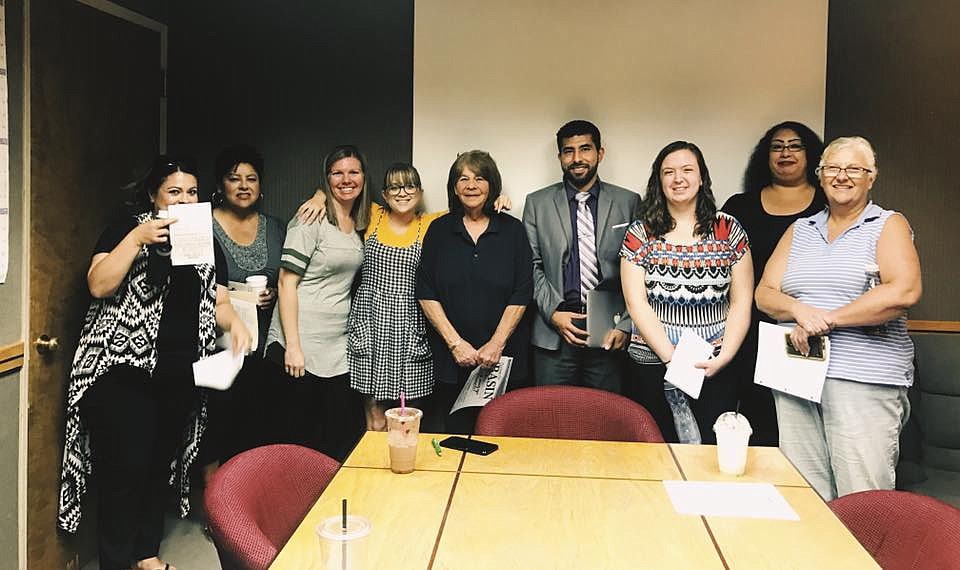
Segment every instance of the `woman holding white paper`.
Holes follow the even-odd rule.
[[[88,272],[88,287],[94,299],[88,311],[71,372],[58,522],[62,529],[75,533],[80,517],[80,495],[86,490],[86,474],[96,473],[99,491],[98,533],[100,569],[163,568],[165,563],[157,557],[163,529],[166,488],[171,476],[179,487],[182,510],[187,510],[188,476],[204,426],[203,403],[193,382],[192,363],[213,352],[216,324],[231,333],[234,353],[246,352],[252,338],[228,301],[223,253],[214,244],[216,265],[170,266],[168,238],[173,218],[157,218],[169,205],[197,203],[196,165],[192,159],[158,156],[147,176],[134,187],[133,212],[106,228],[95,248]]]
[[[751,258],[746,234],[735,218],[716,210],[709,173],[700,149],[692,143],[678,140],[661,149],[653,164],[644,200],[638,205],[637,219],[628,229],[621,251],[621,276],[624,296],[634,327],[628,352],[633,364],[633,377],[623,391],[652,413],[667,441],[714,443],[713,423],[720,414],[736,406],[736,381],[723,370],[739,349],[749,325],[753,283]],[[706,375],[698,400],[689,399],[663,380],[684,329],[689,329],[714,346],[714,357],[696,364]],[[688,418],[692,408],[695,424]]]
[[[780,447],[825,500],[867,489],[893,489],[899,452],[899,434],[909,415],[907,391],[913,380],[913,345],[907,333],[905,311],[919,300],[922,287],[919,261],[909,224],[901,214],[881,208],[870,200],[870,191],[877,176],[876,154],[868,141],[860,137],[841,137],[828,144],[816,169],[827,198],[828,209],[797,221],[786,232],[769,260],[755,295],[758,308],[782,322],[796,323],[790,335],[792,344],[803,354],[810,354],[810,337],[829,334],[830,348],[827,376],[819,404],[780,392],[774,393],[780,432]]]

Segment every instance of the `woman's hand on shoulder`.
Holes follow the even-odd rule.
[[[322,190],[317,190],[313,196],[305,201],[297,210],[296,216],[302,224],[310,224],[316,221],[325,214],[326,206],[325,207],[326,197]]]
[[[513,204],[511,199],[504,194],[499,195],[493,205],[495,212],[499,213],[505,210],[507,211],[511,210]]]

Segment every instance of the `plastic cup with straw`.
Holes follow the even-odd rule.
[[[354,570],[366,567],[366,561],[365,540],[372,530],[372,526],[369,520],[359,515],[348,515],[347,498],[341,500],[341,515],[328,517],[316,529],[321,542],[323,567],[326,570]]]

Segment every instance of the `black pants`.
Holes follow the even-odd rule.
[[[779,434],[774,399],[770,388],[754,383],[758,340],[758,321],[754,320],[742,346],[729,366],[737,381],[737,396],[740,403],[740,412],[750,421],[753,432],[750,441],[751,445],[779,446]]]
[[[307,373],[301,378],[293,378],[284,371],[282,354],[283,347],[276,343],[269,345],[264,365],[268,368],[272,389],[278,391],[279,407],[269,412],[267,416],[277,423],[277,443],[291,443],[315,449],[341,462],[348,456],[366,430],[366,425],[362,395],[350,387],[348,374],[326,378]]]
[[[286,423],[285,404],[283,390],[276,390],[276,380],[268,363],[258,354],[246,355],[243,367],[229,390],[207,390],[208,404],[208,417],[202,450],[201,465],[217,461],[222,463],[241,452],[255,447],[280,442],[282,434],[278,426]]]
[[[421,425],[421,432],[444,433],[468,435],[475,433],[476,420],[483,407],[471,407],[463,408],[450,415],[450,410],[474,368],[459,368],[458,380],[456,383],[436,382],[433,393],[427,399],[426,408]],[[519,368],[511,368],[507,392],[529,386],[526,370]]]
[[[533,347],[534,373],[534,380],[537,386],[561,384],[591,387],[617,393],[621,393],[625,355],[623,351],[608,351],[601,348],[575,347],[561,340],[560,348],[556,350],[549,350],[537,347]]]
[[[98,379],[85,393],[79,404],[81,420],[89,432],[93,459],[93,470],[99,489],[98,547],[100,570],[126,569],[139,560],[157,556],[163,535],[163,520],[165,508],[170,497],[170,462],[180,450],[186,421],[198,404],[198,392],[194,385],[191,365],[195,355],[160,353],[152,379],[144,370],[125,365],[115,366]]]
[[[667,442],[677,442],[678,438],[673,419],[673,415],[664,395],[663,380],[666,370],[665,365],[643,364],[633,363],[631,378],[625,383],[624,394],[645,407],[651,413]],[[735,373],[727,367],[710,378],[705,378],[699,399],[688,398],[691,409],[699,427],[702,444],[716,444],[716,439],[713,430],[713,426],[718,416],[727,411],[734,411],[737,403]]]

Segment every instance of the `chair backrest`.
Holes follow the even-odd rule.
[[[928,569],[960,569],[960,510],[931,497],[902,491],[877,490],[854,493],[831,501],[829,506],[873,557],[881,567],[887,570]]]
[[[258,570],[267,568],[337,471],[341,464],[321,453],[298,445],[278,444],[251,449],[235,456],[219,468],[207,484],[204,500],[210,529],[224,570]]]
[[[479,414],[475,430],[478,435],[555,438],[563,439],[664,442],[661,432],[650,414],[644,407],[625,397],[606,391],[590,388],[558,385],[524,388],[505,393],[489,402]]]

